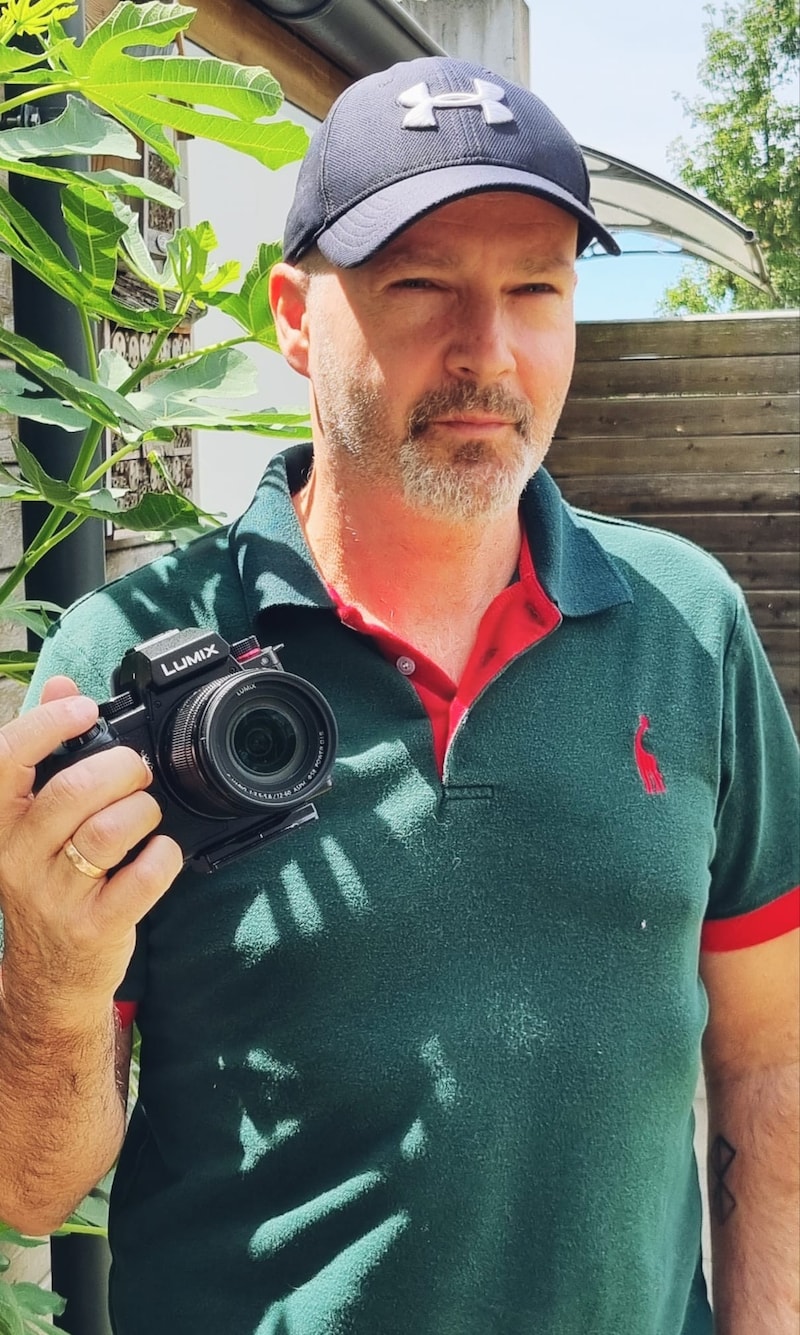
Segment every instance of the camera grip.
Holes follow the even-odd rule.
[[[33,792],[38,793],[53,776],[88,755],[123,744],[120,738],[110,730],[106,721],[101,718],[87,731],[63,743],[36,766]]]

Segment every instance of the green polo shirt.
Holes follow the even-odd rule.
[[[537,576],[563,618],[555,630],[508,663],[464,713],[438,772],[429,721],[413,685],[368,637],[342,624],[306,550],[289,497],[309,466],[301,448],[273,460],[251,507],[238,522],[103,589],[70,609],[44,647],[32,694],[52,672],[69,671],[89,694],[105,699],[111,670],[128,647],[172,626],[215,626],[230,642],[256,632],[263,643],[283,644],[282,663],[323,690],[339,719],[340,746],[332,791],[319,800],[320,820],[208,877],[186,870],[140,927],[138,950],[122,995],[137,1000],[142,1046],[140,1093],[117,1172],[112,1203],[112,1312],[116,1335],[562,1335],[711,1335],[711,1320],[700,1263],[700,1199],[692,1145],[692,1109],[707,1002],[697,973],[701,931],[760,922],[797,882],[794,735],[739,592],[716,561],[673,535],[571,511],[544,470],[527,487],[521,506]]]

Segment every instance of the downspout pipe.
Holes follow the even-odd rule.
[[[108,1247],[103,1238],[78,1235],[51,1238],[51,1266],[53,1287],[67,1302],[65,1316],[54,1323],[74,1335],[112,1335],[107,1315]],[[12,295],[15,331],[37,345],[59,356],[70,368],[85,376],[89,374],[88,360],[78,311],[18,264],[12,263]],[[65,606],[105,582],[105,538],[103,521],[90,519],[37,563],[25,579],[25,597]],[[19,419],[19,437],[51,477],[67,478],[79,454],[82,437],[51,425]],[[37,220],[74,262],[75,258],[60,207],[61,188],[52,183],[9,173],[9,191]],[[22,543],[27,548],[50,513],[50,507],[42,503],[25,503],[22,507]],[[36,112],[43,122],[55,119],[65,107],[65,98],[54,96],[35,102]],[[85,32],[82,2],[77,13],[64,22],[68,35],[80,40]],[[87,170],[87,159],[73,156],[58,158],[56,165],[74,170]],[[37,650],[41,640],[29,632],[28,647]],[[29,105],[19,109],[30,116]]]
[[[255,7],[302,39],[355,79],[388,67],[396,62],[426,56],[447,54],[416,21],[393,0],[249,0]]]
[[[70,368],[85,376],[89,374],[87,355],[78,311],[67,301],[44,285],[31,272],[12,262],[12,294],[15,331],[37,345],[59,356]],[[105,579],[105,537],[103,520],[88,520],[33,567],[24,582],[27,599],[46,601],[66,607],[78,597],[101,585]],[[74,263],[75,257],[60,207],[61,189],[56,184],[9,172],[9,191],[38,221]],[[51,477],[67,478],[78,456],[83,437],[48,424],[19,419],[19,437]],[[33,502],[22,505],[23,546],[27,549],[51,511],[48,505]],[[36,114],[43,121],[53,120],[65,109],[66,97],[56,95],[35,102]],[[64,22],[68,35],[80,40],[85,30],[82,2],[77,13]],[[87,170],[86,157],[60,157],[54,164],[74,170]],[[38,649],[40,640],[30,632],[28,639],[30,649]],[[19,109],[30,114],[30,105]]]

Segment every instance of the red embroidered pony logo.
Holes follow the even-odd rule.
[[[643,739],[650,726],[649,720],[645,715],[641,715],[634,742],[634,752],[638,770],[646,791],[650,794],[657,794],[666,792],[666,786],[655,755],[644,749]]]

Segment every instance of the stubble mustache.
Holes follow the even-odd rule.
[[[524,440],[530,440],[533,429],[534,415],[531,405],[497,385],[480,388],[466,381],[426,393],[413,408],[408,418],[408,436],[411,441],[422,434],[432,421],[460,413],[482,414],[507,420],[517,431]]]

